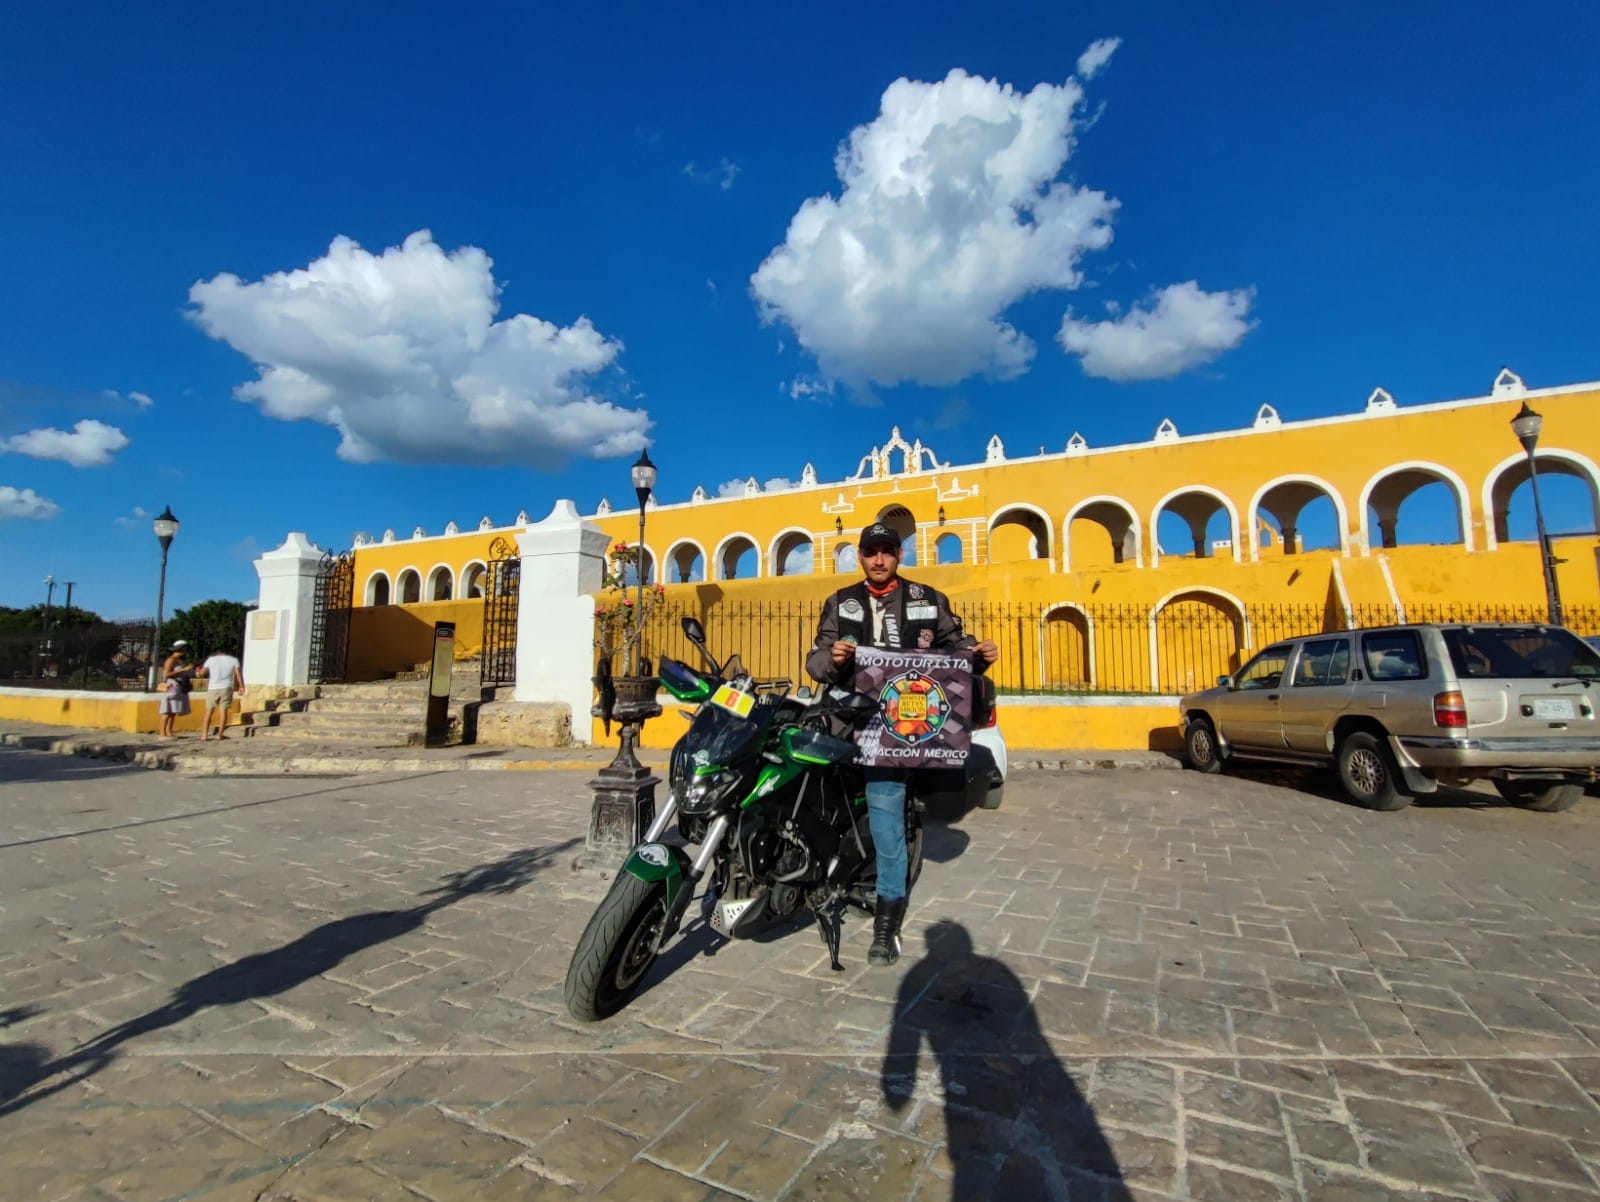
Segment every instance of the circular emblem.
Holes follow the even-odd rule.
[[[886,734],[907,745],[914,746],[927,742],[937,737],[945,725],[950,709],[950,703],[944,688],[934,680],[913,670],[890,680],[880,692],[880,706]]]
[[[644,863],[657,867],[666,867],[669,862],[669,855],[665,847],[659,844],[649,843],[641,846],[637,853],[639,857]]]

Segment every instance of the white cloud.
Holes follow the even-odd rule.
[[[1247,320],[1254,293],[1252,289],[1213,293],[1203,292],[1194,280],[1168,286],[1156,294],[1153,308],[1137,305],[1113,321],[1084,322],[1067,312],[1058,337],[1065,350],[1080,356],[1085,374],[1118,381],[1164,378],[1182,373],[1238,346],[1255,323]]]
[[[154,404],[153,399],[147,394],[137,391],[133,391],[128,394],[130,400],[131,400],[142,409],[148,408]]]
[[[720,498],[742,497],[747,495],[747,488],[750,478],[736,478],[724,482],[718,486],[716,495]]]
[[[1079,58],[1077,64],[1077,76],[1086,81],[1097,75],[1108,63],[1121,44],[1121,39],[1113,37],[1099,39],[1090,45]]]
[[[813,543],[808,542],[791,548],[785,556],[782,566],[783,574],[787,576],[809,575],[813,572],[815,559]]]
[[[612,366],[623,344],[598,332],[586,317],[565,328],[523,313],[498,320],[499,292],[488,254],[470,245],[446,254],[424,230],[376,256],[345,237],[335,238],[326,255],[302,268],[247,282],[225,273],[190,288],[191,317],[205,332],[251,358],[260,375],[234,392],[276,419],[317,421],[340,430],[339,457],[360,463],[389,459],[417,463],[519,463],[552,468],[575,456],[631,456],[647,445],[648,413],[620,406],[587,392],[593,378]]]
[[[795,376],[785,388],[790,398],[796,400],[812,397],[824,397],[834,395],[835,387],[833,380],[826,380],[813,376]]]
[[[1110,244],[1116,202],[1102,193],[1057,179],[1071,155],[1085,95],[1078,80],[1039,85],[1028,93],[957,70],[936,84],[899,79],[884,92],[878,118],[854,130],[835,156],[841,195],[808,198],[791,220],[784,244],[774,249],[750,280],[765,321],[786,323],[827,376],[859,386],[907,381],[943,386],[984,371],[1004,379],[1024,372],[1036,351],[1031,340],[1003,319],[1008,307],[1036,290],[1078,288],[1082,255]]]
[[[135,506],[130,515],[120,516],[114,519],[117,524],[126,527],[131,528],[143,525],[150,517],[149,513],[141,507]]]
[[[109,463],[114,454],[129,445],[129,439],[121,430],[92,419],[78,421],[71,432],[52,428],[41,428],[4,439],[3,449],[35,458],[64,461],[76,467],[102,466]]]
[[[765,481],[762,487],[764,491],[769,492],[787,491],[799,487],[798,482],[786,477],[775,477]]]
[[[18,489],[12,486],[0,486],[0,519],[49,519],[59,514],[59,506],[54,502],[37,494],[30,488]]]
[[[686,163],[682,170],[683,174],[698,183],[712,184],[723,190],[730,190],[743,168],[724,157],[716,168],[700,168],[693,162]]]

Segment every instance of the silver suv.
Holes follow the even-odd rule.
[[[1411,795],[1488,778],[1506,800],[1539,812],[1565,810],[1579,799],[1586,783],[1600,778],[1600,653],[1564,628],[1552,626],[1421,624],[1349,631],[1283,640],[1265,649],[1216,687],[1182,697],[1180,721],[1188,764],[1202,772],[1217,772],[1230,757],[1334,766],[1350,798],[1373,810],[1396,810],[1410,804]]]

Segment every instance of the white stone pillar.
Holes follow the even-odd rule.
[[[515,700],[519,702],[563,702],[570,706],[574,741],[587,742],[592,697],[594,605],[591,596],[603,587],[605,556],[611,539],[600,527],[582,520],[572,500],[559,500],[545,520],[529,525],[517,537],[521,566],[517,635]]]
[[[247,623],[242,672],[248,687],[301,685],[309,683],[312,620],[318,571],[324,552],[309,541],[304,533],[290,532],[281,547],[267,552],[254,561],[260,584],[259,600]]]

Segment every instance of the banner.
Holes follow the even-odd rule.
[[[967,756],[970,742],[973,685],[969,656],[963,654],[856,647],[854,689],[878,699],[879,712],[857,736],[861,763],[875,766],[934,767],[962,767]]]

